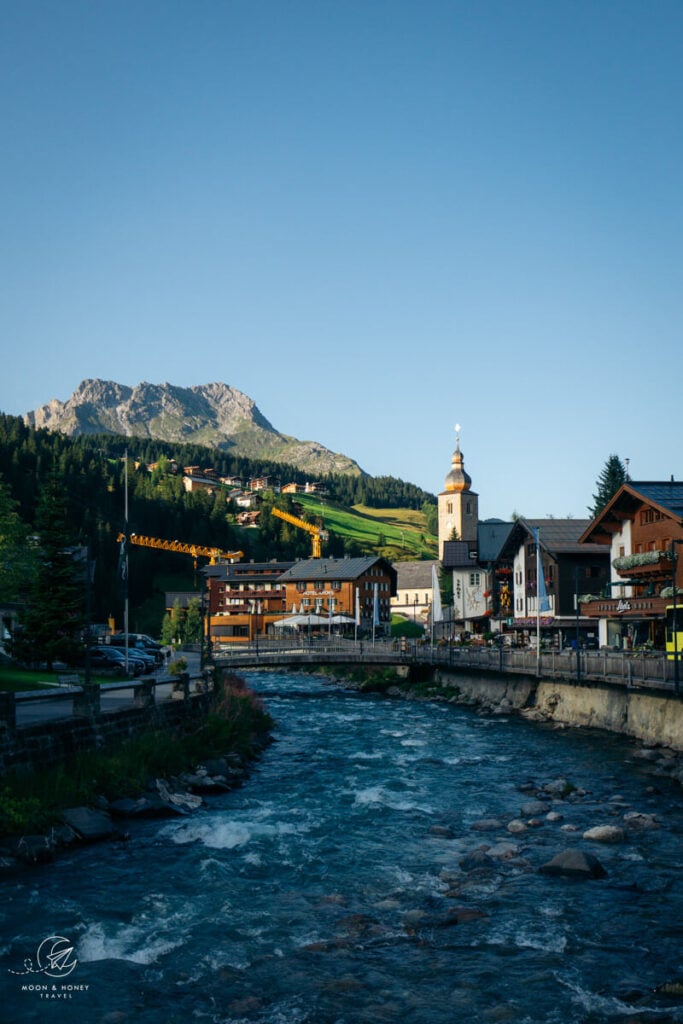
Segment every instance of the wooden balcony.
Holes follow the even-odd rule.
[[[623,557],[614,560],[613,565],[618,575],[624,579],[642,580],[646,582],[671,580],[672,571],[672,563],[669,551],[652,551]]]

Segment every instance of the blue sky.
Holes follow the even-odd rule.
[[[682,365],[683,3],[666,0],[493,0],[481,3],[437,0],[70,0],[24,3],[4,5],[0,45],[0,111],[4,134],[0,178],[4,243],[0,249],[1,411],[19,415],[54,398],[66,400],[83,378],[190,385],[222,380],[247,393],[278,430],[350,454],[368,473],[396,475],[438,493],[450,466],[456,421],[482,516],[583,516],[609,454],[628,459],[633,479],[666,479],[683,474],[678,440]]]

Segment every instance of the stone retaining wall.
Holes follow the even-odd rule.
[[[209,711],[215,695],[210,692],[193,694],[184,700],[171,700],[145,707],[137,707],[97,714],[52,720],[14,730],[4,726],[0,731],[0,774],[49,769],[77,751],[88,749],[101,749],[116,741],[123,741],[154,728],[181,729],[189,728]]]
[[[531,716],[568,725],[598,728],[634,737],[646,743],[656,743],[683,752],[683,701],[673,694],[648,692],[603,684],[578,685],[567,682],[539,680],[529,677],[478,674],[474,673],[462,674],[438,668],[433,677],[444,686],[455,691],[458,696],[477,704],[504,706],[527,713]]]

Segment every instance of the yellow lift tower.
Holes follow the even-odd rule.
[[[274,516],[302,529],[311,534],[312,550],[312,558],[320,558],[322,554],[322,542],[327,540],[329,536],[328,532],[321,527],[309,523],[295,516],[274,506],[271,511]]]

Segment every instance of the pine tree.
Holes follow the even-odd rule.
[[[594,506],[587,509],[594,519],[605,507],[626,479],[626,467],[617,454],[611,454],[608,459],[596,483],[597,493],[593,494]]]
[[[80,635],[85,623],[86,562],[75,545],[67,514],[62,481],[53,473],[41,494],[36,513],[36,524],[38,535],[38,555],[36,569],[30,582],[26,606],[22,616],[22,631],[12,644],[13,654],[28,663],[45,663],[50,671],[57,660],[73,664],[79,650]]]
[[[17,503],[13,500],[8,486],[0,478],[0,603],[10,603],[19,602],[26,585],[26,581],[33,576],[35,565],[35,551],[30,542],[28,527],[22,522],[17,510]]]

